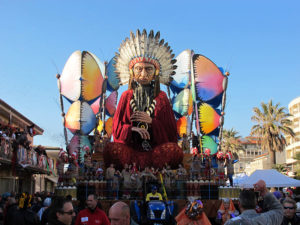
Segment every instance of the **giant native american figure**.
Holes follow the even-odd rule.
[[[86,51],[76,51],[71,55],[66,63],[61,75],[57,75],[64,128],[64,132],[68,155],[78,161],[78,165],[83,169],[86,155],[91,155],[95,152],[103,152],[103,156],[106,166],[113,163],[119,168],[127,164],[135,163],[137,167],[143,168],[150,166],[161,168],[166,164],[176,168],[183,159],[183,151],[177,144],[178,140],[196,130],[196,139],[199,143],[196,148],[195,154],[199,154],[208,159],[217,154],[221,145],[224,116],[228,72],[224,73],[222,68],[217,67],[210,59],[200,54],[196,54],[191,50],[187,49],[181,52],[175,60],[169,45],[160,39],[160,33],[149,32],[137,30],[136,34],[131,33],[122,43],[116,56],[111,59],[108,64],[102,63],[93,53]],[[119,86],[128,84],[128,90],[124,91],[117,106]],[[68,112],[64,113],[63,97],[71,103]],[[90,143],[88,136],[92,131],[96,137],[94,147]],[[70,144],[67,135],[67,128],[73,135]],[[161,89],[164,85],[168,91],[168,97]],[[113,142],[109,143],[111,136],[113,136]],[[209,151],[208,155],[200,154]],[[110,116],[107,120],[104,115]],[[193,129],[193,121],[195,121],[195,126]]]
[[[175,63],[176,61],[168,44],[161,40],[159,31],[155,36],[152,30],[148,36],[144,29],[142,35],[138,29],[135,36],[132,32],[129,39],[127,38],[121,45],[115,59],[115,67],[116,71],[122,85],[128,83],[128,90],[123,93],[121,97],[113,119],[113,132],[114,142],[108,144],[104,152],[104,159],[107,164],[112,163],[119,165],[130,164],[135,161],[139,167],[153,166],[157,168],[162,168],[166,163],[174,167],[181,163],[183,156],[182,150],[177,144],[178,136],[175,118],[168,98],[165,92],[160,90],[160,83],[168,85],[171,81],[171,75],[174,75]]]

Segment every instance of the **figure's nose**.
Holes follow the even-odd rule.
[[[143,68],[141,72],[141,76],[143,77],[147,77],[147,72],[145,68]]]

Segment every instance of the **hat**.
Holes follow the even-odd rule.
[[[152,192],[154,190],[157,190],[157,188],[154,184],[151,188]]]
[[[164,43],[164,39],[160,40],[160,32],[156,32],[155,36],[153,30],[149,31],[149,36],[144,28],[142,33],[138,29],[135,36],[131,31],[130,38],[126,38],[122,43],[119,49],[119,53],[116,53],[115,60],[115,68],[122,85],[129,83],[130,75],[135,64],[141,62],[146,62],[150,63],[154,65],[156,69],[156,75],[159,75],[160,79],[160,82],[168,86],[170,82],[170,76],[176,74],[174,70],[178,67],[174,65],[176,62],[176,60],[172,58],[175,56],[172,52],[168,43]]]
[[[49,197],[45,199],[43,203],[43,204],[45,207],[49,207],[51,204],[51,197],[50,199]]]
[[[8,192],[4,192],[6,193],[2,194],[2,198],[7,198],[11,196],[12,195]]]
[[[279,199],[283,196],[282,195],[280,191],[277,191],[273,192],[274,196],[278,199]]]

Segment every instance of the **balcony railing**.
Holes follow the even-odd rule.
[[[54,170],[54,163],[53,159],[50,158],[43,154],[38,154],[33,148],[27,149],[20,145],[17,148],[16,153],[14,153],[13,149],[12,144],[12,140],[7,138],[7,139],[2,138],[1,140],[0,153],[0,159],[1,161],[11,165],[14,163],[19,166],[26,168],[36,169],[42,171],[43,169],[45,173],[49,172]],[[15,154],[16,158],[14,160],[14,155]]]

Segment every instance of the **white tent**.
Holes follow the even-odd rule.
[[[234,186],[240,186],[240,182],[241,183],[247,179],[249,177],[244,173],[240,174],[235,174],[233,177],[233,182]]]
[[[261,179],[265,181],[267,187],[300,187],[300,180],[297,180],[284,175],[273,169],[268,169],[270,170],[257,170],[251,174],[248,178],[238,184],[240,187],[245,188],[253,188],[253,184],[254,184]]]

